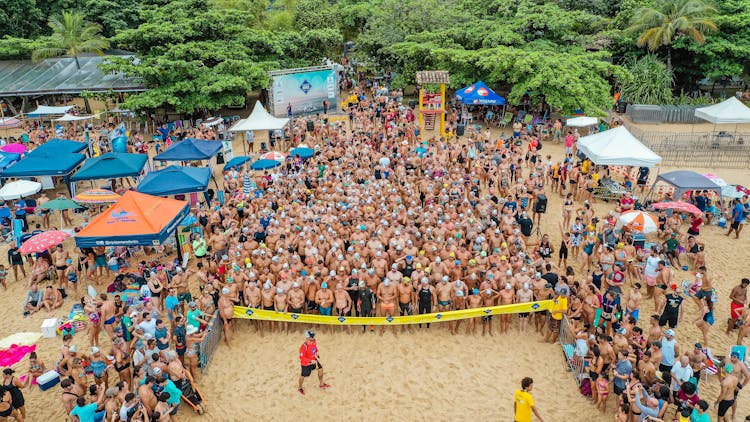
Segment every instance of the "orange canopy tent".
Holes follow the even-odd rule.
[[[76,244],[80,247],[111,246],[160,245],[176,229],[178,225],[189,212],[189,205],[186,201],[182,201],[153,196],[128,190],[119,200],[103,213],[96,217],[82,230],[75,237]]]

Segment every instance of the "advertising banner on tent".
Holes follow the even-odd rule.
[[[337,96],[338,90],[337,72],[332,68],[310,68],[316,70],[294,69],[269,73],[273,80],[270,91],[272,99],[271,112],[275,117],[287,117],[291,115],[309,114],[324,110],[323,103],[325,99],[333,108],[338,102]]]
[[[122,123],[113,130],[109,135],[109,139],[111,143],[112,151],[117,152],[127,152],[127,142],[126,129],[124,123]]]

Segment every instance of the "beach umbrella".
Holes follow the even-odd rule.
[[[740,185],[727,185],[722,187],[722,193],[721,191],[722,196],[732,199],[736,199],[740,198],[746,194],[747,189]]]
[[[62,243],[67,238],[71,237],[70,233],[58,230],[52,230],[40,233],[31,237],[24,242],[19,249],[19,252],[24,255],[46,251],[55,246]]]
[[[621,214],[618,220],[618,227],[626,226],[632,230],[646,234],[656,232],[658,229],[658,219],[654,216],[644,211],[630,210],[632,211],[627,211]]]
[[[40,183],[27,180],[19,180],[7,184],[0,189],[0,199],[5,200],[11,200],[26,197],[38,193],[41,189],[42,185]]]
[[[566,126],[571,127],[585,127],[590,126],[597,125],[599,121],[596,117],[581,116],[579,117],[571,118],[566,120]]]
[[[39,208],[43,209],[56,210],[61,210],[76,209],[82,207],[78,203],[70,199],[66,198],[58,198],[39,205]]]
[[[95,204],[116,202],[121,196],[109,190],[103,189],[92,189],[83,192],[75,196],[74,200],[79,203]]]
[[[307,159],[313,156],[315,151],[311,148],[299,147],[291,150],[290,151],[290,156],[295,157],[298,155],[303,159]]]
[[[707,178],[713,182],[721,187],[727,186],[728,185],[724,179],[723,179],[717,175],[712,173],[706,173],[702,175]]]
[[[238,156],[233,158],[226,163],[224,167],[224,171],[230,170],[230,169],[239,167],[251,160],[251,158],[247,156]]]
[[[251,169],[256,170],[264,170],[269,169],[280,166],[281,165],[280,161],[265,159],[261,159],[251,164]]]
[[[264,160],[262,159],[269,160],[283,161],[287,158],[286,154],[276,151],[271,151],[260,155],[258,159]]]
[[[0,118],[0,128],[14,128],[22,126],[22,121],[14,117],[3,117],[5,118]]]
[[[673,201],[671,202],[661,202],[652,204],[652,208],[660,210],[661,209],[672,209],[681,212],[686,212],[698,215],[703,213],[694,205],[689,203],[683,202],[677,202]]]
[[[21,154],[25,152],[27,148],[24,144],[16,143],[11,143],[3,146],[0,149],[1,150],[5,152]]]

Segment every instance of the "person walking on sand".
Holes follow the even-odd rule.
[[[317,370],[319,381],[319,387],[322,389],[326,389],[332,387],[324,382],[324,373],[321,365],[318,359],[318,350],[314,331],[307,331],[305,336],[306,338],[305,342],[301,345],[299,354],[301,366],[301,374],[298,381],[298,392],[303,395],[306,394],[303,387],[304,379],[310,376],[313,370]]]
[[[532,422],[532,414],[536,416],[539,421],[544,421],[535,405],[531,392],[533,387],[533,379],[529,377],[522,378],[521,388],[514,393],[514,422]]]

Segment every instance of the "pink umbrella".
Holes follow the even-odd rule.
[[[282,162],[287,158],[286,154],[279,152],[275,151],[271,151],[260,155],[259,159],[264,159],[273,160],[277,161]]]
[[[5,152],[12,153],[22,154],[23,153],[28,149],[25,145],[18,143],[11,143],[3,146],[0,149],[1,150]]]
[[[680,212],[686,212],[698,215],[702,213],[695,205],[689,203],[681,202],[661,202],[652,204],[653,209],[672,209],[676,210]]]
[[[69,233],[58,230],[50,230],[33,236],[26,240],[19,249],[19,252],[24,255],[32,253],[36,253],[43,252],[55,246],[64,242],[68,238],[72,236]]]

